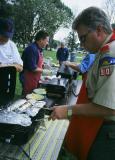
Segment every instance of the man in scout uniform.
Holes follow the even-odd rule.
[[[50,118],[54,120],[57,119],[65,119],[69,116],[74,115],[78,116],[78,118],[81,118],[81,123],[79,127],[78,133],[76,136],[79,142],[76,151],[79,160],[115,160],[115,151],[114,153],[115,145],[115,96],[114,98],[115,92],[115,87],[114,83],[115,79],[115,33],[113,33],[110,23],[107,16],[104,11],[98,8],[94,7],[89,7],[81,12],[76,18],[73,23],[73,30],[77,31],[80,42],[85,49],[90,52],[97,53],[95,62],[90,69],[88,73],[86,84],[87,94],[87,99],[86,103],[81,103],[70,106],[65,105],[58,107],[59,106],[54,107]]]

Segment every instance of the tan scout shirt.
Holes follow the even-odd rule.
[[[98,53],[94,62],[94,63],[89,72],[88,75],[87,83],[86,84],[89,98],[91,98],[93,103],[107,107],[113,109],[115,109],[115,41],[110,42],[112,43],[107,44],[109,49],[104,53]]]

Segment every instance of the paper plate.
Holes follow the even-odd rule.
[[[37,94],[33,93],[31,94],[29,94],[25,97],[28,99],[40,100],[44,99],[44,96],[42,95]]]
[[[34,89],[33,92],[37,94],[46,94],[46,90],[41,88],[37,88],[39,89]]]

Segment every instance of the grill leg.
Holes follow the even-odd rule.
[[[18,146],[26,156],[28,159],[28,160],[32,160],[30,156],[30,144],[29,147],[29,154],[24,150],[22,146]]]

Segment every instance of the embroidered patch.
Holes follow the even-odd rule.
[[[110,69],[110,67],[105,67],[107,68],[101,68],[100,71],[100,76],[109,76],[111,74]]]
[[[111,65],[115,65],[115,58],[113,57],[111,57],[107,56],[109,57],[105,57],[101,59],[100,58],[99,65],[100,66],[104,66]]]

